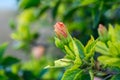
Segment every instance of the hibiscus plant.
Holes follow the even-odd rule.
[[[72,37],[63,22],[57,22],[54,26],[55,30],[54,30],[56,34],[55,41],[56,46],[62,50],[65,54],[64,58],[57,60],[54,62],[54,66],[50,66],[50,65],[45,68],[62,68],[62,67],[66,69],[62,77],[62,80],[118,80],[120,79],[119,74],[120,76],[120,57],[119,59],[120,51],[119,49],[120,45],[120,39],[119,35],[120,35],[119,31],[120,31],[119,25],[115,25],[115,29],[113,26],[109,25],[109,29],[108,30],[101,24],[99,25],[98,32],[99,36],[96,40],[92,35],[91,37],[89,41],[88,41],[86,45],[83,45],[79,40]]]

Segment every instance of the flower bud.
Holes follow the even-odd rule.
[[[104,42],[108,41],[109,39],[109,35],[107,29],[101,24],[99,24],[98,33],[100,37],[100,40]]]
[[[107,32],[107,29],[101,24],[99,24],[98,32],[100,36],[104,36]]]
[[[56,34],[59,39],[63,38],[67,38],[68,36],[67,28],[65,26],[62,22],[57,22],[54,26],[55,30],[54,30]]]

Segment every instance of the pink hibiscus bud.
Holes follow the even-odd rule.
[[[54,30],[56,34],[59,39],[63,38],[67,38],[68,36],[68,34],[66,26],[65,27],[64,23],[60,22],[57,22],[54,26],[55,30]]]
[[[107,34],[107,29],[101,24],[99,24],[98,32],[100,36],[103,36]]]

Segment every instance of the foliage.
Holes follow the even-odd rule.
[[[50,58],[48,58],[45,56],[43,56],[39,59],[32,58],[31,60],[23,62],[19,59],[11,56],[8,56],[4,57],[5,51],[8,45],[8,43],[3,43],[5,44],[0,45],[0,56],[1,54],[0,59],[0,80],[9,80],[7,79],[12,80],[27,80],[42,79],[58,79],[62,77],[58,77],[59,74],[63,74],[62,73],[60,70],[52,69],[53,70],[49,69],[44,69],[44,67],[48,64],[52,64]]]
[[[120,77],[119,78],[120,70],[120,66],[119,61],[120,63],[119,52],[120,54],[119,49],[120,37],[119,39],[120,31],[120,26],[116,24],[114,28],[113,29],[112,25],[109,25],[109,29],[107,32],[107,30],[103,25],[99,25],[98,32],[99,32],[99,36],[97,40],[93,40],[95,39],[91,36],[91,38],[85,46],[78,40],[74,38],[71,37],[71,36],[67,30],[68,29],[62,28],[66,26],[61,22],[57,22],[59,23],[56,23],[54,27],[55,27],[55,34],[56,32],[55,42],[56,46],[60,48],[65,54],[64,58],[60,59],[55,61],[54,66],[47,66],[46,68],[59,68],[63,67],[67,69],[66,70],[63,75],[62,80],[86,80],[84,79],[91,80],[95,80],[95,76],[97,76],[104,79],[105,80],[109,80],[107,79],[114,80],[118,80]],[[96,57],[94,56],[97,55],[98,55],[99,52],[101,55]],[[63,35],[67,35],[67,37],[65,36]],[[98,53],[94,53],[97,52],[98,52]],[[64,33],[66,34],[63,34]],[[105,69],[107,70],[104,70]]]
[[[100,40],[102,39],[100,38],[101,39],[97,42],[96,51],[98,52],[102,54],[102,55],[98,57],[98,61],[103,65],[106,67],[111,68],[112,68],[112,71],[115,70],[113,68],[118,68],[118,70],[113,72],[115,73],[113,74],[111,73],[113,76],[111,80],[118,80],[120,77],[117,76],[120,74],[119,69],[120,71],[120,63],[119,65],[120,57],[119,59],[120,55],[119,57],[120,53],[120,49],[119,51],[120,45],[120,37],[119,39],[120,32],[119,34],[120,30],[120,25],[116,24],[115,26],[114,24],[114,28],[112,25],[109,25],[107,33],[107,35],[105,35],[110,37],[108,39],[106,36],[107,40],[107,41]],[[99,36],[102,37],[104,36]]]

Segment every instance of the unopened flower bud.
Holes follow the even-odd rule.
[[[107,42],[109,39],[109,35],[107,30],[106,27],[105,27],[101,24],[99,24],[98,33],[100,37],[100,40],[104,42]]]
[[[56,34],[59,39],[63,38],[67,38],[68,34],[66,27],[62,22],[57,22],[54,26],[55,30],[54,30]]]
[[[101,24],[99,24],[98,32],[100,36],[104,36],[107,32],[107,29]]]

